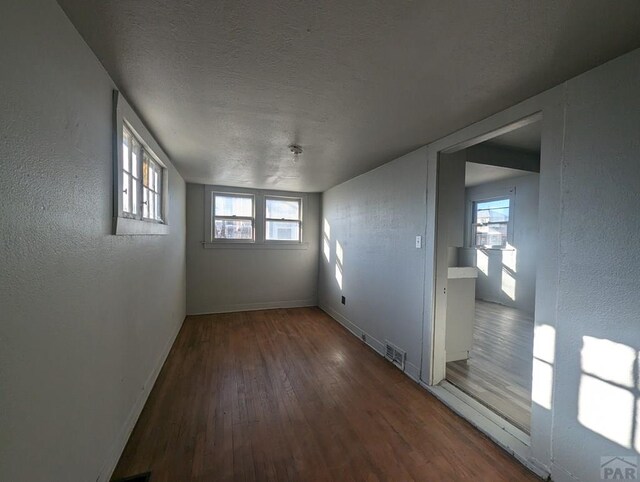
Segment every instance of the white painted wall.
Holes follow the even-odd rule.
[[[640,348],[640,154],[640,49],[567,82],[566,131],[562,164],[562,201],[559,207],[561,219],[556,340],[553,451],[554,464],[560,469],[555,480],[570,480],[563,474],[568,471],[581,480],[599,480],[600,457],[612,455],[637,455],[640,450],[640,405],[637,361]]]
[[[472,248],[464,248],[460,250],[460,266],[478,266],[477,261],[478,256],[486,258],[486,273],[482,270],[478,270],[478,278],[476,284],[476,298],[498,303],[533,313],[535,305],[535,284],[536,274],[538,218],[538,174],[527,174],[520,177],[488,183],[468,188],[465,194],[466,201],[465,230],[468,234],[472,216],[472,201],[504,196],[512,199],[513,235],[511,244],[516,250],[479,250]],[[510,296],[511,278],[515,284],[515,299]],[[540,252],[544,256],[544,243]],[[468,246],[471,241],[466,240]]]
[[[187,188],[187,308],[188,314],[197,314],[299,306],[315,306],[317,302],[318,263],[320,231],[320,195],[316,193],[305,193],[303,205],[303,249],[292,249],[284,246],[278,249],[269,249],[263,245],[241,245],[204,248],[205,232],[211,228],[205,224],[205,185],[188,183]]]
[[[425,230],[424,198],[435,213],[435,198],[431,190],[438,152],[536,112],[542,112],[542,145],[538,208],[542,217],[538,237],[545,240],[544,252],[537,255],[535,356],[531,443],[529,456],[535,466],[549,468],[554,481],[600,481],[600,457],[640,454],[640,397],[637,366],[640,349],[640,297],[637,290],[640,285],[640,216],[640,97],[636,94],[640,81],[640,50],[636,50],[521,104],[325,192],[323,196],[323,215],[331,226],[330,261],[320,258],[320,306],[358,335],[364,332],[373,338],[374,349],[386,338],[407,350],[410,363],[419,361],[421,301],[424,287],[426,320],[430,321],[433,311],[433,219],[427,217],[426,253],[414,249],[414,236]],[[339,288],[335,278],[336,240],[344,247],[343,290]],[[438,328],[427,323],[425,327],[425,354],[431,354],[431,340]],[[425,356],[422,377],[427,379],[432,365]],[[346,295],[347,305],[340,305],[340,294]]]
[[[418,150],[326,191],[323,195],[323,222],[329,224],[329,234],[323,229],[330,250],[329,261],[323,252],[320,258],[319,303],[322,308],[360,337],[364,332],[370,345],[380,352],[386,339],[407,352],[407,371],[413,378],[418,378],[421,359],[422,321],[425,250],[415,248],[415,237],[425,235],[426,183],[426,159],[423,150]],[[342,270],[342,289],[336,278],[336,268]],[[344,251],[341,263],[337,256],[338,242]],[[341,296],[346,296],[346,305],[341,305]]]
[[[107,480],[136,420],[162,362],[185,316],[185,184],[175,169],[169,167],[169,236],[112,236],[112,81],[55,2],[48,0],[5,1],[0,20],[0,221],[0,480],[14,482]]]

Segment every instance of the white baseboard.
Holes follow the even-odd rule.
[[[317,306],[317,299],[282,301],[253,303],[226,305],[216,306],[207,311],[191,312],[187,313],[188,316],[206,315],[213,314],[227,313],[247,311],[253,311],[273,309],[284,308],[293,308]]]
[[[421,371],[419,367],[407,361],[405,364],[405,369],[404,373],[416,383],[420,383],[420,375]]]
[[[565,469],[554,463],[551,468],[551,475],[553,482],[578,482],[581,480],[575,476]]]
[[[140,394],[121,429],[119,434],[109,453],[107,459],[100,472],[96,482],[109,482],[127,442],[135,426],[158,376],[184,322],[184,318],[177,326],[174,332],[165,345],[152,371],[147,378],[141,389]]]
[[[375,351],[382,356],[384,356],[385,352],[384,344],[368,333],[366,332],[357,325],[339,313],[327,306],[319,305],[319,307],[348,330],[355,336],[363,341]],[[365,338],[363,340],[363,334]]]
[[[385,344],[363,330],[358,325],[326,305],[320,305],[319,307],[358,338],[362,340],[371,348],[381,356],[385,357]],[[407,376],[417,383],[419,383],[420,375],[420,368],[406,360],[404,372]],[[363,340],[362,335],[366,338]]]

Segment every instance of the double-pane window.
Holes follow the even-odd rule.
[[[255,221],[254,212],[254,196],[245,194],[215,193],[213,201],[213,238],[216,240],[235,240],[254,241],[254,225]]]

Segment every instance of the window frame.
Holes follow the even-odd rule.
[[[170,162],[167,156],[146,128],[135,112],[118,91],[114,89],[113,97],[113,235],[165,235],[169,233],[168,207],[169,203],[169,170]],[[137,208],[136,213],[128,212],[124,209],[123,191],[124,167],[123,150],[124,132],[125,128],[140,147],[138,165]],[[160,212],[161,220],[143,217],[143,168],[145,151],[151,162],[155,163],[160,171]],[[130,144],[129,155],[131,161],[132,157],[132,149]],[[131,163],[129,172],[133,172]],[[133,202],[129,196],[129,203]]]
[[[210,202],[211,202],[210,231],[209,239],[214,243],[250,244],[255,243],[256,237],[256,202],[255,195],[250,193],[214,191],[211,191]],[[250,198],[252,202],[252,217],[242,216],[217,216],[215,210],[215,201],[216,195],[231,197]],[[215,221],[218,219],[241,220],[250,220],[252,224],[252,239],[215,238]]]
[[[279,249],[304,250],[309,249],[309,242],[305,238],[304,224],[302,220],[308,201],[306,193],[286,191],[266,190],[215,185],[203,185],[204,212],[203,247],[207,249]],[[227,194],[234,195],[254,195],[254,241],[242,240],[214,239],[214,202],[216,194],[223,195]],[[300,241],[280,240],[266,240],[266,222],[265,218],[266,212],[266,197],[301,199],[301,214]]]
[[[479,196],[469,199],[469,212],[467,226],[467,247],[475,249],[505,251],[512,250],[514,226],[514,215],[515,211],[514,198],[515,188],[510,188],[505,194],[488,196]],[[476,232],[475,228],[477,225],[476,219],[477,213],[477,205],[482,203],[498,201],[501,200],[509,200],[509,217],[508,221],[500,223],[490,223],[493,224],[506,224],[507,230],[505,246],[495,245],[476,245]]]
[[[290,244],[295,243],[297,244],[302,243],[303,235],[303,220],[304,212],[303,207],[304,205],[302,196],[290,196],[266,194],[264,196],[264,239],[265,243],[279,243]],[[297,201],[299,206],[299,219],[274,218],[267,218],[267,204],[268,200]],[[267,224],[269,221],[276,222],[294,222],[298,224],[298,230],[299,236],[298,240],[267,239]]]

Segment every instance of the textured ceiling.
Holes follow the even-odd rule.
[[[315,1],[245,0],[208,1],[203,0],[58,0],[64,10],[188,181],[264,188],[321,191],[529,97],[640,45],[640,3],[636,0],[563,0],[372,1],[319,0]],[[305,150],[295,164],[286,146],[298,142]]]

